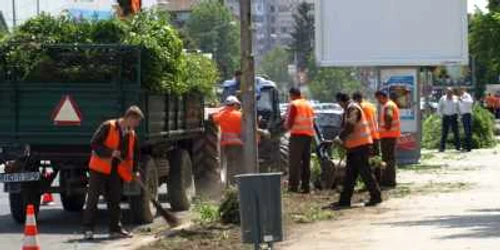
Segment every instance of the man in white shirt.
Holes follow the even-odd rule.
[[[439,101],[438,112],[442,119],[442,134],[439,152],[444,152],[449,129],[451,126],[454,136],[455,148],[460,151],[460,142],[458,126],[458,99],[453,93],[453,89],[447,87],[446,93]]]
[[[472,119],[473,99],[470,94],[466,92],[464,88],[463,87],[459,89],[459,91],[458,104],[462,122],[463,124],[465,136],[465,141],[464,150],[468,152],[472,151]]]

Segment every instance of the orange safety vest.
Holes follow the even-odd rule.
[[[216,123],[220,126],[221,130],[221,138],[220,143],[222,146],[231,145],[243,145],[242,137],[241,132],[242,114],[240,111],[230,107],[224,107],[219,113],[215,114],[213,118]]]
[[[361,117],[359,121],[355,126],[353,132],[348,135],[344,142],[344,146],[349,149],[359,147],[365,145],[373,144],[373,140],[371,136],[371,132],[369,124],[367,117],[360,106],[356,103],[353,102],[348,105],[348,109],[356,108],[360,111]],[[347,116],[347,113],[344,115]]]
[[[400,118],[400,114],[398,106],[393,102],[394,101],[388,100],[383,106],[379,121],[379,128],[380,138],[399,138],[401,135]],[[385,127],[385,122],[386,112],[387,108],[389,108],[392,107],[393,113],[393,117],[391,127],[388,131]]]
[[[302,98],[291,101],[291,105],[296,108],[295,109],[296,112],[295,115],[292,127],[291,126],[290,133],[293,135],[299,135],[314,136],[314,111],[312,107],[309,102]]]
[[[130,182],[132,179],[133,162],[134,152],[134,144],[136,140],[136,136],[134,131],[131,131],[132,134],[129,137],[128,151],[127,158],[120,162],[117,169],[119,176],[126,182]],[[111,173],[112,165],[112,157],[105,158],[98,156],[93,150],[92,153],[89,164],[89,168],[94,171],[108,175],[112,174]],[[113,120],[105,122],[110,125],[109,131],[106,139],[103,145],[112,150],[119,150],[120,140],[120,134],[118,130],[117,121]]]
[[[496,104],[496,98],[493,96],[487,96],[486,99],[487,107],[490,108],[494,108]]]
[[[362,101],[360,105],[363,111],[366,116],[370,130],[371,130],[371,135],[373,140],[377,140],[380,139],[380,135],[378,129],[377,114],[377,110],[375,106],[371,103],[364,101]]]

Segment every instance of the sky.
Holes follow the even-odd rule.
[[[16,16],[17,24],[21,23],[30,17],[36,14],[37,1],[39,1],[40,5],[40,10],[56,14],[61,12],[63,9],[70,8],[74,3],[79,1],[82,2],[104,2],[103,5],[111,5],[115,0],[0,0],[1,4],[0,9],[3,13],[9,26],[13,25],[12,24],[13,18],[13,13],[12,2],[16,2]],[[476,4],[481,10],[485,10],[487,4],[487,0],[468,0],[468,12],[474,12]],[[143,0],[143,5],[147,7],[150,6],[156,2],[156,0]]]

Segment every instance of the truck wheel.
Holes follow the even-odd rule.
[[[289,162],[289,148],[290,140],[290,136],[288,133],[283,135],[280,139],[280,145],[279,143],[280,151],[279,170],[283,172],[283,176],[288,174]]]
[[[63,192],[63,193],[60,194],[62,205],[65,211],[72,212],[78,212],[82,210],[85,204],[86,198],[86,192],[82,193],[77,193],[67,194]],[[68,180],[67,179],[68,177],[61,172],[60,177],[60,186],[63,187],[67,187],[66,184]]]
[[[193,143],[192,154],[192,164],[195,178],[196,190],[210,196],[213,193],[210,191],[216,191],[218,190],[213,190],[216,185],[221,185],[220,153],[219,138],[218,140],[219,131],[217,126],[211,121],[207,121],[205,124],[205,131],[204,135]]]
[[[168,195],[172,209],[175,211],[184,211],[189,209],[191,201],[195,194],[194,180],[192,172],[192,164],[190,156],[188,151],[181,149],[177,149],[172,152],[170,157],[171,165],[171,171],[167,183],[168,191]]]
[[[10,210],[13,218],[17,223],[21,224],[25,222],[26,216],[26,209],[29,204],[34,205],[35,211],[35,216],[37,216],[39,211],[40,199],[40,192],[36,189],[25,189],[18,193],[9,193]]]
[[[67,195],[63,193],[60,194],[62,205],[65,211],[72,212],[78,212],[82,210],[84,206],[86,198],[86,194],[77,194]]]
[[[141,178],[143,182],[148,190],[147,194],[141,190],[141,195],[137,196],[131,196],[130,203],[131,210],[133,214],[134,222],[141,224],[152,223],[157,214],[157,210],[151,201],[151,197],[152,198],[158,199],[158,186],[159,181],[158,178],[158,174],[155,162],[153,158],[146,156],[143,161],[141,167]]]

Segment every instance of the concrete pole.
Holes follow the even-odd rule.
[[[258,156],[256,132],[257,123],[256,118],[256,114],[254,74],[254,61],[252,53],[252,35],[251,0],[240,0],[241,40],[241,60],[242,74],[241,91],[243,98],[242,102],[243,112],[243,118],[242,129],[244,144],[244,155],[243,159],[244,171],[246,173],[259,173],[258,162]]]

